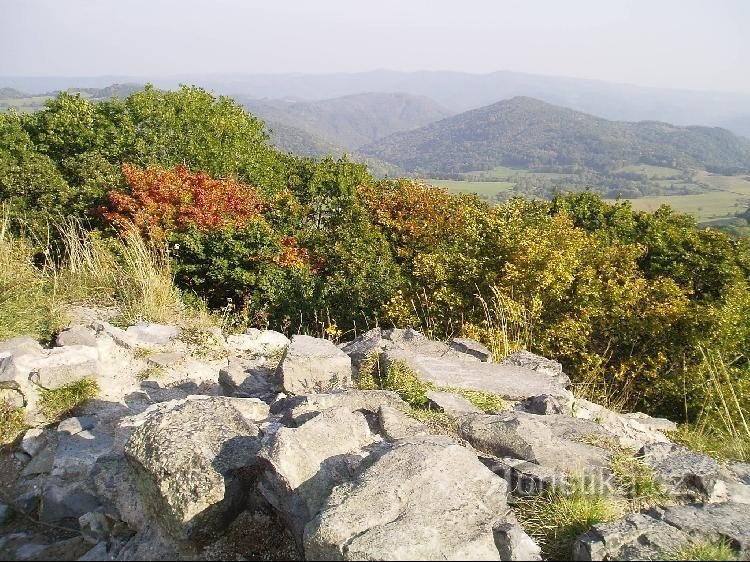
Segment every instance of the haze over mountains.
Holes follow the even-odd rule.
[[[251,75],[235,74],[156,76],[36,77],[1,76],[0,85],[30,92],[43,92],[74,87],[103,87],[113,83],[134,82],[140,83],[151,82],[158,87],[173,88],[183,83],[200,85],[215,92],[240,97],[283,99],[322,100],[366,92],[392,93],[398,92],[427,97],[456,113],[490,104],[517,96],[526,96],[609,119],[630,121],[655,120],[681,125],[700,125],[724,127],[738,134],[750,137],[750,93],[713,92],[654,88],[590,80],[504,71],[482,74],[445,71],[423,72],[401,72],[386,70],[377,70],[368,72],[325,74],[263,74]]]

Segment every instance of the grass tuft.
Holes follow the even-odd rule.
[[[740,560],[738,553],[732,548],[730,543],[724,538],[719,540],[694,540],[676,551],[665,553],[664,560],[684,560],[707,561]]]
[[[88,400],[96,396],[99,390],[97,382],[91,379],[85,378],[56,389],[42,389],[40,392],[40,410],[49,421],[55,421],[63,418],[70,413],[76,408]]]
[[[5,402],[0,399],[0,447],[13,443],[21,433],[25,431],[28,427],[25,421],[25,412],[24,408],[15,409]]]
[[[661,484],[655,479],[652,469],[631,452],[616,452],[610,460],[610,467],[618,487],[633,503],[636,510],[647,507],[662,504],[669,499],[668,494]]]
[[[625,514],[626,510],[625,506],[612,497],[585,491],[584,486],[573,483],[570,491],[557,488],[546,489],[537,496],[527,497],[516,500],[513,508],[519,522],[527,533],[539,544],[545,559],[568,560],[572,557],[572,546],[578,536],[587,531],[592,525],[616,519]]]
[[[423,423],[434,433],[443,434],[453,436],[457,435],[458,429],[458,420],[454,417],[446,413],[428,409],[418,409],[412,408],[407,414]]]

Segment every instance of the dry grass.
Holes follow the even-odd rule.
[[[472,326],[466,325],[462,327],[462,333],[466,336],[483,342],[491,351],[495,361],[500,361],[514,352],[532,347],[534,332],[535,321],[540,312],[540,303],[536,301],[529,303],[520,302],[502,293],[497,287],[493,287],[489,302],[482,294],[476,295],[484,312],[485,319],[482,326]]]

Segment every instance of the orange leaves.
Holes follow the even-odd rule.
[[[201,172],[190,172],[184,165],[169,169],[149,168],[141,170],[131,164],[123,164],[122,171],[131,193],[108,192],[109,208],[102,211],[105,218],[120,228],[126,228],[128,224],[134,224],[139,228],[154,234],[165,234],[193,227],[203,231],[231,226],[241,228],[261,215],[265,208],[256,188],[230,179],[213,179]]]

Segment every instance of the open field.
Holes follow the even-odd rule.
[[[427,179],[426,182],[431,185],[443,188],[455,193],[475,193],[481,196],[491,197],[497,193],[506,192],[511,192],[516,184],[506,181],[463,181],[445,180]]]
[[[673,168],[649,165],[645,164],[639,164],[637,165],[629,165],[618,169],[613,172],[615,174],[627,173],[634,174],[642,174],[646,176],[650,179],[660,179],[681,178],[683,174],[680,170]]]

